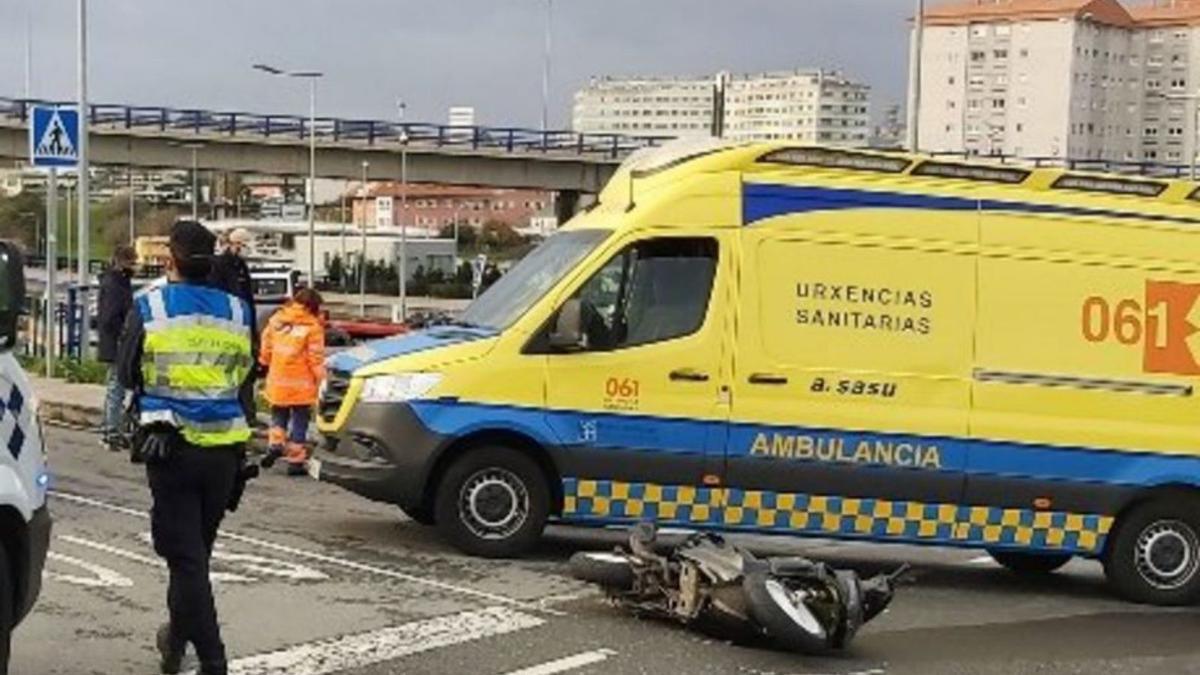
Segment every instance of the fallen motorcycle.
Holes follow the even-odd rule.
[[[574,577],[602,586],[611,599],[637,615],[673,620],[717,636],[738,640],[764,636],[782,648],[803,653],[821,653],[845,648],[864,624],[880,614],[892,600],[897,579],[908,569],[906,565],[892,573],[863,580],[853,571],[831,569],[828,565],[799,557],[758,557],[715,534],[698,532],[660,556],[656,551],[656,529],[649,523],[636,526],[630,534],[628,550],[575,553],[569,563]]]

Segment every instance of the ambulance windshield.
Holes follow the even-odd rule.
[[[605,239],[612,233],[608,230],[586,229],[559,233],[554,235],[524,258],[468,307],[459,323],[500,331],[511,325]]]

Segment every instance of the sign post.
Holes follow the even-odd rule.
[[[79,159],[79,120],[78,111],[72,108],[49,106],[33,106],[30,127],[30,162],[34,168],[46,168],[48,172],[46,219],[47,232],[45,257],[46,261],[46,353],[45,364],[47,377],[53,377],[56,345],[57,274],[57,231],[58,215],[57,192],[57,176],[59,168],[77,168]],[[88,321],[85,309],[83,322]]]

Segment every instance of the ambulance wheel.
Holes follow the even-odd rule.
[[[1046,554],[1001,550],[988,550],[989,555],[998,563],[1012,572],[1021,575],[1045,575],[1056,571],[1068,563],[1074,556],[1067,554]]]
[[[1169,499],[1159,499],[1142,504],[1120,518],[1108,541],[1103,561],[1107,579],[1116,592],[1127,599],[1140,603],[1169,606],[1191,605],[1200,601],[1200,507],[1192,497],[1174,496]]]
[[[14,582],[8,556],[4,546],[0,546],[0,674],[7,674],[10,654],[11,636],[14,627],[15,613]]]
[[[491,558],[515,557],[531,549],[539,540],[549,514],[550,492],[545,476],[538,464],[521,452],[506,447],[486,446],[471,450],[456,460],[443,474],[436,493],[434,514],[437,527],[452,544],[466,553]]]

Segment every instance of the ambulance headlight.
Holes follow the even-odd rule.
[[[403,373],[392,375],[383,375],[370,377],[365,380],[360,396],[361,402],[374,403],[401,402],[421,398],[440,383],[442,379],[442,375],[438,373]]]

